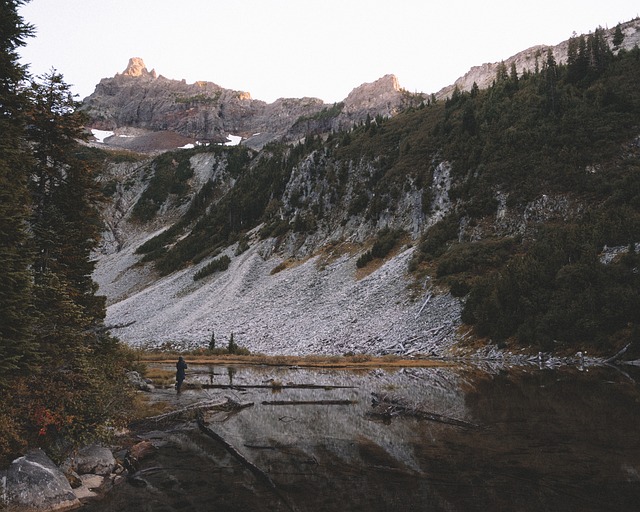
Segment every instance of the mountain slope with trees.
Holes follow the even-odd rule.
[[[567,62],[557,62],[551,49],[532,71],[519,72],[515,66],[500,65],[490,88],[455,89],[447,100],[432,98],[393,117],[368,117],[349,131],[312,134],[295,144],[271,143],[258,152],[245,147],[211,147],[168,153],[141,165],[140,195],[134,200],[127,229],[138,232],[137,262],[159,273],[145,283],[132,280],[111,311],[126,311],[125,304],[139,304],[151,298],[164,284],[209,265],[224,252],[232,260],[226,272],[237,272],[233,259],[251,247],[267,258],[302,260],[349,246],[354,281],[358,279],[357,266],[369,272],[413,242],[413,258],[407,270],[415,281],[420,294],[447,290],[463,303],[462,320],[477,338],[506,347],[570,354],[583,349],[607,355],[638,339],[637,310],[639,295],[637,245],[640,241],[639,174],[640,97],[636,86],[640,72],[640,50],[624,48],[601,28],[588,35],[570,38]],[[169,324],[161,341],[198,343],[203,325],[192,325],[193,332],[172,332]],[[404,346],[404,353],[418,350],[403,338],[407,331],[388,329],[377,346]],[[179,303],[219,278],[219,272],[193,286],[173,289]],[[304,336],[285,330],[273,333],[273,338],[292,336],[291,347],[305,347]],[[373,258],[375,242],[384,240],[393,232],[391,249]],[[241,343],[251,348],[259,332],[245,327]],[[362,350],[368,347],[366,321],[362,325]],[[125,190],[125,181],[108,183],[111,190]],[[314,294],[299,299],[313,311]],[[120,331],[124,339],[138,328]],[[323,340],[329,351],[337,340]],[[638,21],[625,24],[627,33]]]

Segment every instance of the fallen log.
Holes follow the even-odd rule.
[[[216,410],[228,412],[240,410],[247,407],[253,406],[253,402],[245,403],[240,403],[226,396],[225,400],[220,401],[205,401],[192,404],[178,410],[138,420],[132,423],[131,427],[137,429],[146,428],[150,428],[154,429],[170,423],[178,423],[191,421],[195,418],[197,413],[209,410]]]
[[[463,428],[480,428],[477,424],[431,412],[410,404],[399,398],[386,395],[381,395],[376,393],[372,393],[372,406],[374,410],[367,413],[367,416],[374,418],[389,419],[396,416],[409,417],[441,423]]]
[[[631,342],[626,345],[618,352],[616,354],[609,358],[604,361],[606,363],[610,363],[614,362],[620,358],[629,348],[631,344]]]
[[[204,420],[204,416],[200,410],[196,415],[196,420],[199,428],[204,434],[220,443],[227,451],[237,459],[246,467],[261,481],[271,488],[275,490],[276,486],[268,475],[245,457],[230,443],[212,429],[209,428]]]
[[[271,405],[275,406],[292,405],[352,405],[357,403],[357,401],[351,400],[316,400],[306,401],[293,400],[289,401],[261,401],[262,405]]]
[[[430,292],[422,306],[418,312],[415,317],[417,319],[424,309],[430,300],[432,296],[432,295]]]

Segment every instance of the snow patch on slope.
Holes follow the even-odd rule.
[[[94,137],[97,141],[99,143],[104,144],[104,140],[109,137],[114,136],[114,132],[112,131],[111,131],[92,129],[91,132]]]

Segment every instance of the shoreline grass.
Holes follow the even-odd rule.
[[[448,366],[453,363],[446,361],[419,357],[408,359],[393,355],[381,356],[382,357],[360,354],[339,356],[321,355],[293,356],[254,354],[247,355],[227,354],[208,354],[204,351],[190,352],[165,351],[161,352],[140,352],[139,361],[144,364],[155,363],[174,363],[178,356],[182,355],[191,364],[221,364],[268,366],[294,366],[299,367],[344,369],[355,368],[404,367],[427,367]]]

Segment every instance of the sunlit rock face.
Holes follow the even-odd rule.
[[[157,73],[153,69],[150,73],[147,69],[142,59],[138,57],[131,57],[126,69],[122,74],[123,76],[138,77],[149,77],[154,79],[157,78]]]
[[[154,70],[149,71],[141,57],[132,57],[125,70],[111,78],[102,79],[93,93],[83,101],[83,109],[90,115],[92,128],[112,131],[128,128],[175,132],[195,140],[224,143],[229,133],[241,136],[244,144],[254,148],[260,148],[270,141],[281,140],[293,141],[304,138],[309,133],[327,133],[377,116],[391,117],[407,106],[415,106],[423,100],[423,95],[410,95],[401,89],[395,76],[388,75],[371,84],[364,84],[354,89],[344,101],[336,105],[329,105],[317,98],[281,98],[269,104],[253,98],[249,92],[226,89],[212,82],[201,80],[189,85],[185,80],[173,80],[160,75]]]
[[[371,83],[365,83],[352,90],[344,101],[343,117],[340,120],[341,124],[347,124],[349,120],[356,121],[362,121],[366,120],[367,114],[374,112],[385,117],[391,117],[410,104],[411,96],[401,89],[396,75],[389,74]]]

